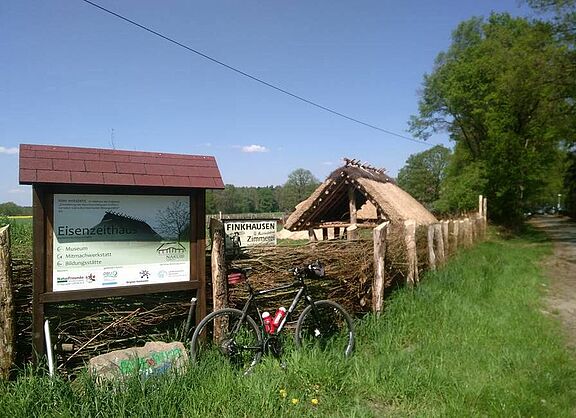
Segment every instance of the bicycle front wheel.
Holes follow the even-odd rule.
[[[328,300],[320,300],[305,308],[298,320],[296,328],[295,341],[297,347],[318,347],[323,350],[335,350],[339,352],[343,352],[346,357],[350,355],[354,348],[355,338],[354,327],[352,319],[342,306],[335,302]]]
[[[226,308],[212,312],[203,319],[194,332],[190,345],[191,360],[194,364],[213,362],[224,360],[237,367],[247,372],[259,361],[262,355],[262,336],[258,326],[248,314],[242,321],[243,312],[233,308]]]

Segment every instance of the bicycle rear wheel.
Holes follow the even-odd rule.
[[[336,350],[343,353],[346,357],[350,355],[354,348],[355,338],[354,327],[352,319],[342,306],[335,302],[328,300],[320,300],[305,308],[298,320],[296,328],[295,339],[296,346],[305,348],[314,347],[318,347],[323,350]]]
[[[259,361],[262,355],[262,337],[259,327],[251,317],[247,316],[242,320],[242,311],[232,308],[225,308],[213,312],[206,316],[200,323],[193,334],[190,345],[191,361],[196,364],[225,359],[230,364],[247,372]]]

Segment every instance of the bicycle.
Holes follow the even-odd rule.
[[[319,346],[320,349],[327,350],[335,348],[342,350],[345,357],[349,356],[354,349],[355,337],[353,320],[342,306],[331,300],[314,301],[307,290],[305,278],[324,277],[324,266],[317,261],[306,266],[289,269],[294,277],[293,282],[269,289],[255,291],[247,280],[251,269],[234,269],[233,271],[246,285],[248,296],[242,310],[231,308],[223,308],[209,314],[200,322],[192,337],[190,345],[191,360],[196,364],[211,356],[223,357],[248,373],[260,360],[264,353],[269,352],[278,358],[282,351],[279,335],[285,328],[300,301],[304,300],[306,306],[298,318],[294,337],[296,348]],[[295,296],[281,321],[272,332],[267,332],[257,300],[260,296],[293,288]],[[248,312],[255,309],[258,315],[259,324],[252,318]]]

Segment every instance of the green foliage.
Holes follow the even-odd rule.
[[[380,317],[369,316],[357,322],[357,351],[346,361],[339,355],[314,351],[296,351],[289,343],[283,357],[286,367],[282,368],[277,360],[267,357],[250,376],[242,376],[227,365],[212,363],[193,366],[181,376],[167,376],[142,382],[134,378],[118,387],[96,385],[86,374],[71,383],[61,378],[49,379],[40,371],[24,371],[15,381],[0,381],[0,416],[19,417],[229,417],[248,416],[309,417],[503,416],[573,417],[576,403],[576,361],[564,346],[558,322],[553,316],[542,314],[542,288],[547,284],[541,272],[542,258],[550,253],[550,245],[533,233],[525,238],[493,239],[461,253],[441,270],[427,275],[418,288],[397,290],[387,299],[385,314]]]
[[[224,213],[266,213],[279,211],[279,207],[277,197],[279,187],[237,187],[233,185],[226,185],[224,190],[207,190],[206,206],[208,214],[216,214],[220,211]]]
[[[409,193],[416,199],[423,204],[430,210],[435,211],[437,208],[435,202],[440,198],[440,188],[446,174],[446,170],[450,155],[450,150],[440,145],[437,145],[429,150],[409,156],[404,167],[399,172],[397,178],[397,183],[401,188]]]
[[[282,189],[280,206],[281,210],[292,211],[296,205],[305,199],[317,188],[320,183],[318,179],[308,170],[300,168],[290,173],[287,180]]]
[[[476,18],[461,23],[454,33],[452,44],[448,51],[438,55],[433,73],[425,76],[419,107],[419,115],[412,118],[411,131],[416,135],[426,139],[431,133],[445,130],[456,143],[455,150],[464,149],[469,156],[469,163],[484,163],[486,184],[484,191],[491,203],[489,212],[494,220],[509,224],[519,223],[526,201],[541,192],[551,171],[563,164],[562,150],[567,138],[573,138],[576,131],[573,96],[568,88],[576,77],[576,67],[571,64],[571,53],[556,36],[552,25],[541,22],[531,22],[521,18],[513,18],[506,14],[494,14],[486,21]],[[463,174],[453,170],[452,177]],[[475,194],[483,193],[476,189]]]
[[[0,215],[9,216],[28,216],[32,215],[32,207],[22,207],[13,202],[6,202],[4,203],[0,203]]]

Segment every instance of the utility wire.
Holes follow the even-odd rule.
[[[281,88],[268,82],[243,71],[216,59],[178,41],[130,19],[106,8],[89,0],[81,0],[84,2],[96,8],[128,23],[189,51],[241,75],[266,86],[291,97],[335,115],[384,133],[403,139],[428,146],[433,146],[433,144],[397,133],[391,131],[344,114]]]

